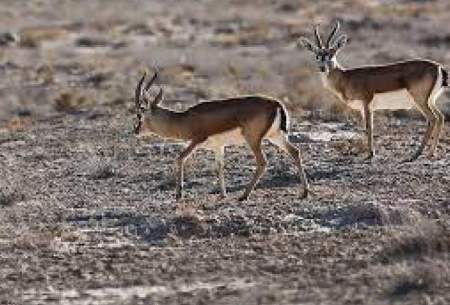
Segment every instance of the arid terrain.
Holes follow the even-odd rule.
[[[0,0],[0,304],[366,304],[450,304],[450,128],[447,122],[435,157],[430,160],[423,156],[413,163],[401,163],[417,149],[425,130],[425,121],[416,110],[375,114],[375,145],[377,156],[373,161],[364,161],[364,139],[359,114],[353,113],[323,89],[311,55],[295,46],[300,35],[312,36],[312,24],[321,23],[324,34],[337,18],[351,41],[338,57],[344,66],[381,63],[420,57],[430,58],[450,68],[450,2],[442,0],[271,1],[267,0],[188,1],[108,0],[76,1],[36,0],[24,1]],[[298,179],[291,160],[267,142],[264,147],[270,166],[248,201],[237,201],[254,170],[255,163],[248,147],[229,147],[226,151],[226,180],[229,196],[219,200],[214,155],[207,151],[198,151],[186,166],[185,200],[175,201],[174,160],[185,144],[175,140],[134,136],[133,90],[144,69],[160,71],[159,85],[165,89],[164,105],[179,111],[204,100],[254,93],[271,95],[285,102],[292,115],[292,142],[301,149],[313,193],[306,199],[300,200]],[[449,92],[440,97],[439,106],[450,117]]]

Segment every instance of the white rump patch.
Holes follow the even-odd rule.
[[[281,117],[280,108],[278,108],[276,114],[275,118],[271,126],[265,136],[265,138],[266,138],[270,137],[279,133],[281,125]],[[289,124],[289,123],[287,120],[287,124]],[[288,120],[288,118],[286,119]]]

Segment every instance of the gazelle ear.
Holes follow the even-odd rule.
[[[153,101],[152,101],[150,106],[153,107],[157,106],[158,105],[159,105],[163,98],[163,90],[161,87],[157,95]]]
[[[318,49],[311,41],[304,37],[301,37],[298,41],[298,46],[304,48],[309,51],[315,53]]]
[[[343,34],[344,35],[338,36],[340,37],[336,39],[335,43],[334,43],[332,48],[335,52],[339,50],[344,47],[347,43],[348,42],[348,38],[347,35]]]

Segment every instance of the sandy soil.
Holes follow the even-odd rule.
[[[450,65],[449,32],[450,3],[446,1],[317,1],[101,1],[1,1],[0,7],[0,297],[1,304],[450,304],[450,203],[450,140],[446,124],[435,159],[422,158],[412,163],[399,162],[414,152],[422,138],[426,124],[416,111],[375,115],[377,156],[372,162],[363,161],[363,137],[358,116],[336,103],[331,95],[323,91],[309,55],[294,46],[299,35],[310,35],[312,22],[327,24],[338,17],[352,41],[339,58],[348,67],[424,56]],[[298,180],[290,159],[268,143],[264,146],[270,167],[247,203],[236,201],[254,171],[254,161],[247,147],[228,147],[226,153],[226,177],[229,197],[219,199],[212,153],[200,150],[187,165],[185,200],[177,202],[174,198],[173,162],[184,143],[154,137],[137,139],[131,132],[133,121],[132,97],[135,83],[143,68],[158,68],[166,94],[165,105],[180,110],[201,100],[259,92],[285,100],[293,116],[292,141],[301,148],[313,195],[300,201]],[[441,108],[448,113],[448,94],[440,99]]]

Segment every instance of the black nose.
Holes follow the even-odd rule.
[[[322,72],[326,72],[326,68],[324,67],[320,67],[320,71]]]

